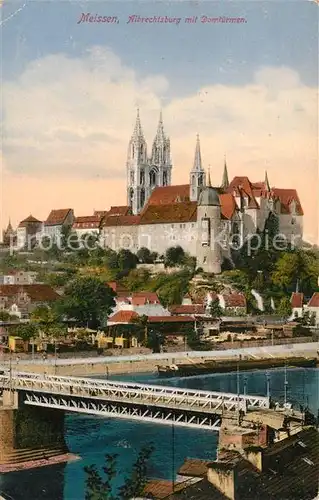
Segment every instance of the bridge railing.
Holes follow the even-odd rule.
[[[156,385],[109,381],[85,378],[69,377],[63,377],[48,375],[31,374],[13,372],[0,375],[0,387],[15,390],[61,395],[84,398],[94,398],[107,401],[129,402],[140,405],[164,406],[202,411],[212,411],[235,410],[240,406],[244,411],[248,408],[269,408],[269,398],[261,396],[194,390]]]

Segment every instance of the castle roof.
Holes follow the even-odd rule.
[[[129,206],[111,206],[110,210],[103,215],[112,216],[125,216],[130,214],[131,210]]]
[[[148,201],[147,205],[162,205],[160,204],[166,205],[175,203],[180,202],[190,202],[189,192],[190,193],[190,184],[185,184],[183,185],[175,185],[160,187],[156,187],[153,191]]]
[[[201,191],[198,202],[198,205],[205,206],[220,206],[220,202],[219,195],[217,191],[217,190],[210,186],[207,186]]]
[[[177,203],[154,205],[148,205],[141,215],[139,224],[169,223],[175,223],[196,222],[197,218],[197,203],[188,201],[183,203]]]
[[[277,198],[278,198],[281,204],[281,214],[287,214],[291,213],[291,209],[290,205],[294,200],[296,203],[296,211],[297,215],[303,215],[303,211],[296,189],[288,189],[272,188],[271,193]]]
[[[70,208],[66,208],[68,209],[55,209],[51,211],[45,223],[46,226],[61,225],[62,225],[72,209]]]
[[[72,228],[76,229],[95,228],[99,228],[102,218],[103,217],[94,215],[92,216],[80,216],[75,218]]]
[[[31,215],[25,219],[20,222],[18,227],[25,227],[29,225],[30,224],[41,224],[41,221],[40,221]]]

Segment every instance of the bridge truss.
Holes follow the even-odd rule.
[[[160,385],[154,385],[74,377],[65,377],[39,374],[15,372],[6,372],[0,376],[0,388],[14,390],[20,392],[25,404],[59,409],[67,411],[141,420],[146,421],[157,421],[162,424],[175,422],[176,425],[217,429],[223,412],[236,411],[240,409],[247,413],[250,409],[269,408],[269,398],[260,396],[193,390]]]

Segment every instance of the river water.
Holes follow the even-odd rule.
[[[81,456],[81,460],[65,464],[8,474],[0,476],[0,492],[10,496],[15,500],[84,500],[85,474],[83,470],[84,466],[94,464],[102,469],[105,453],[118,454],[118,474],[117,483],[121,484],[142,446],[151,443],[156,447],[149,464],[151,477],[171,479],[186,457],[193,457],[215,459],[218,437],[218,433],[210,431],[166,426],[155,424],[88,416],[75,414],[66,415],[65,434],[70,451]],[[130,380],[197,389],[228,392],[237,392],[237,373],[207,375],[187,378],[158,379],[155,374],[142,374],[122,377],[116,376],[117,380]],[[307,404],[312,411],[317,414],[318,405],[319,369],[288,369],[286,374],[288,383],[287,398],[299,410],[299,404]],[[283,401],[285,374],[283,369],[275,369],[268,372],[261,371],[243,372],[239,374],[241,392],[246,388],[246,393],[265,395],[267,390],[267,372],[271,395],[275,401]]]

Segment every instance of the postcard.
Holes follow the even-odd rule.
[[[302,432],[306,421],[311,428],[299,441],[315,442],[317,339],[319,324],[318,83],[318,0],[161,1],[149,0],[0,0],[1,58],[0,347],[0,412],[10,432],[0,429],[0,475],[7,498],[39,498],[45,489],[51,499],[110,498],[136,498],[146,494],[156,498],[174,498],[182,476],[196,476],[203,486],[188,484],[190,498],[213,498],[216,492],[233,499],[221,478],[223,458],[216,451],[237,453],[243,467],[254,466],[255,498],[259,495],[257,480],[263,450],[295,432],[291,411]],[[303,470],[295,467],[296,475],[285,480],[285,491],[294,488],[299,499],[309,498],[300,485]],[[231,491],[248,491],[241,476],[229,472]],[[273,420],[264,417],[253,422],[252,409],[273,412]],[[299,445],[304,467],[314,459]],[[15,411],[25,426],[16,427],[8,411]],[[252,451],[248,453],[243,429],[249,428]],[[17,485],[10,477],[13,470],[21,477]],[[226,414],[230,415],[232,434],[228,435]],[[265,473],[271,484],[273,464]],[[37,468],[35,477],[22,470]],[[288,370],[286,355],[294,368]],[[316,493],[310,478],[309,491]]]

